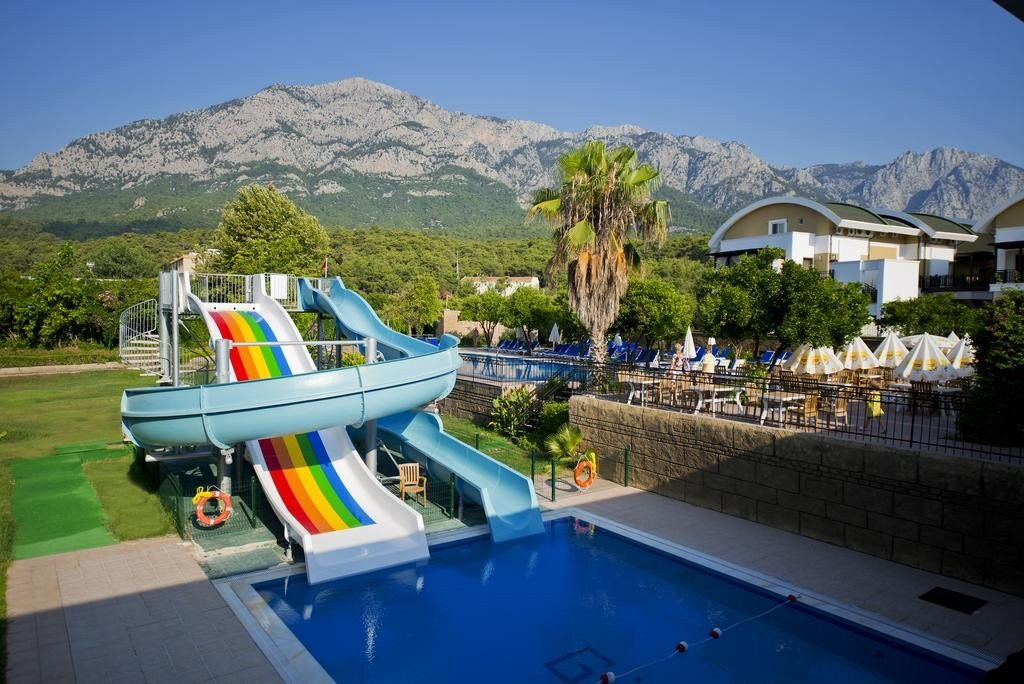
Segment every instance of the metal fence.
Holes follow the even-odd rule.
[[[883,377],[887,372],[831,375],[828,381],[773,369],[767,377],[765,367],[745,367],[734,371],[670,373],[663,369],[616,363],[597,364],[583,359],[534,359],[492,355],[485,363],[464,364],[459,373],[462,378],[487,381],[518,382],[513,378],[526,377],[537,387],[542,379],[560,381],[562,396],[589,394],[602,399],[668,410],[704,414],[718,418],[819,433],[839,438],[1024,465],[1024,443],[1003,446],[966,440],[960,424],[964,384],[941,386],[929,383],[894,383]],[[536,369],[545,367],[549,372],[546,378]]]

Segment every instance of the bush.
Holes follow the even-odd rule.
[[[961,432],[968,441],[1008,446],[1018,446],[1024,442],[1024,415],[1017,402],[1024,394],[1024,292],[1010,290],[986,308],[983,324],[979,328],[975,339],[976,351],[976,378],[973,386],[965,394],[959,418]]]
[[[526,424],[533,402],[532,392],[528,388],[520,387],[510,391],[493,401],[492,420],[487,426],[500,433],[513,438],[517,437],[525,430]]]
[[[537,429],[540,434],[544,436],[552,434],[569,421],[569,414],[568,403],[563,401],[548,401],[543,403],[539,412]]]
[[[365,363],[365,358],[362,353],[355,351],[348,351],[342,353],[340,360],[340,365],[344,367],[361,365]]]

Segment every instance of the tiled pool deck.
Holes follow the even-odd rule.
[[[175,538],[164,538],[14,562],[8,574],[8,681],[15,682],[262,682],[280,681],[275,671],[184,546]],[[602,482],[584,495],[559,491],[556,502],[542,501],[544,508],[576,507],[810,591],[878,615],[894,623],[1002,657],[1024,647],[1024,599],[897,564],[642,491]],[[975,615],[966,615],[925,602],[916,597],[934,586],[946,587],[989,601]]]

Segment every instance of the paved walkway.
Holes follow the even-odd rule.
[[[16,561],[8,572],[8,683],[28,682],[237,682],[246,684],[281,681],[275,671],[183,545],[175,538],[166,537],[101,548]]]
[[[119,362],[104,362],[102,363],[74,364],[0,368],[0,377],[12,377],[77,373],[101,370],[128,369]]]
[[[549,509],[575,506],[713,556],[780,579],[789,584],[880,615],[893,622],[1003,658],[1024,648],[1024,598],[916,569],[641,490],[602,481],[589,492],[580,495],[559,490],[553,504],[542,494],[541,506]],[[918,596],[937,585],[989,601],[975,615],[967,615],[920,600]]]

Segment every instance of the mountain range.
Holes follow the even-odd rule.
[[[579,132],[562,132],[541,123],[451,112],[419,97],[360,77],[314,86],[275,85],[244,98],[158,120],[146,119],[77,139],[55,153],[41,153],[22,169],[0,171],[0,210],[33,220],[57,235],[83,237],[135,230],[215,226],[223,204],[244,184],[271,182],[327,225],[514,230],[523,223],[523,208],[533,190],[550,182],[558,155],[590,138],[630,145],[662,171],[662,196],[672,200],[675,223],[684,229],[711,230],[731,212],[759,197],[793,193],[815,198],[934,213],[970,221],[1024,188],[1024,169],[990,156],[944,147],[925,152],[905,152],[887,164],[837,163],[790,169],[771,165],[742,143],[652,131],[633,126],[595,126]]]

